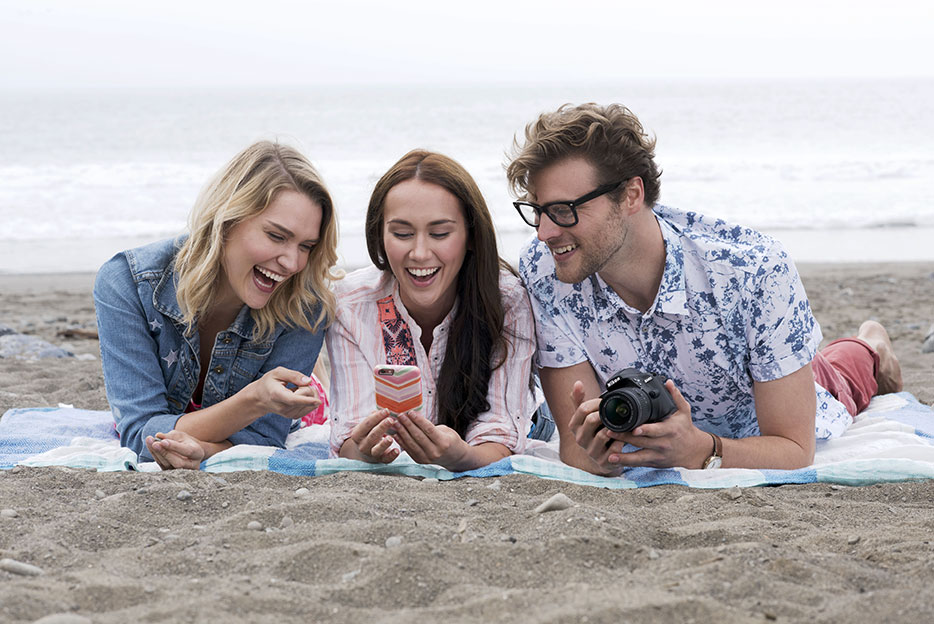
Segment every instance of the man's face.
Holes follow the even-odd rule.
[[[622,251],[628,232],[628,221],[622,210],[605,194],[577,207],[578,223],[570,227],[559,227],[546,214],[541,216],[537,233],[539,239],[547,244],[554,258],[557,278],[565,283],[577,283],[605,268],[609,263],[622,261]],[[533,201],[539,205],[560,201],[571,201],[592,191],[600,185],[596,170],[588,161],[580,157],[571,157],[549,165],[530,178],[529,191]]]

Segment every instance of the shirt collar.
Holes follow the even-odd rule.
[[[658,291],[651,307],[643,314],[626,303],[597,273],[589,277],[593,290],[596,315],[600,320],[608,320],[614,317],[621,309],[633,316],[651,316],[656,313],[687,316],[688,312],[684,268],[684,253],[679,233],[671,223],[655,214],[665,245],[665,267]]]
[[[398,280],[393,276],[391,293],[397,310],[405,323],[407,324],[414,337],[419,338],[421,335],[421,328],[413,319],[405,306],[401,296]],[[435,328],[434,333],[437,333],[439,330],[446,331],[452,322],[459,305],[460,298],[459,294],[455,299],[453,307],[437,327]],[[390,276],[392,272],[387,271]]]
[[[175,269],[174,259],[163,273],[153,293],[153,305],[160,312],[178,324],[184,324],[184,319],[177,297],[177,289],[178,275]],[[234,321],[227,330],[236,334],[247,341],[253,337],[254,323],[249,306],[243,305]],[[276,327],[276,336],[282,331],[282,327]]]

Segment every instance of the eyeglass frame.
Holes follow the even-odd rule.
[[[579,223],[579,218],[577,210],[578,206],[615,190],[629,180],[625,179],[617,182],[601,185],[594,190],[572,201],[559,201],[551,202],[541,205],[526,201],[514,201],[513,204],[524,221],[530,226],[539,229],[542,214],[546,215],[554,224],[560,227],[573,227]],[[547,209],[552,206],[566,206],[570,209],[573,216],[573,222],[568,224],[558,223]],[[527,206],[532,208],[538,218],[538,223],[530,223],[523,212],[522,206]]]

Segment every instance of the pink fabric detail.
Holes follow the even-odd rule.
[[[326,408],[330,405],[327,393],[317,377],[312,373],[309,385],[315,388],[322,400],[321,405],[313,411],[302,417],[300,427],[306,427],[312,425],[317,425],[324,424],[327,420]]]
[[[391,295],[377,301],[382,334],[387,364],[417,366],[414,344],[411,332],[405,321],[399,314],[394,304],[393,296]]]
[[[818,352],[812,362],[812,367],[816,382],[827,390],[844,405],[851,416],[855,416],[867,407],[871,398],[877,393],[878,389],[875,377],[879,363],[879,356],[868,344],[858,338],[842,338],[834,341]]]

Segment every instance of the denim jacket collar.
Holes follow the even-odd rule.
[[[153,293],[153,304],[156,309],[180,325],[184,324],[183,314],[177,301],[177,289],[178,275],[174,268],[174,260],[166,269],[159,281]],[[227,330],[236,334],[245,340],[252,340],[255,324],[248,306],[243,305],[234,321]],[[276,337],[283,330],[280,326],[276,331]]]

